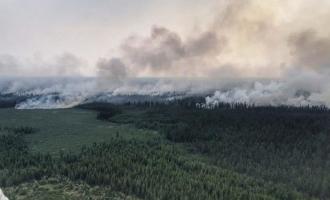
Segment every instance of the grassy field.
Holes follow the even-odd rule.
[[[82,146],[102,142],[106,142],[115,137],[120,137],[124,139],[146,140],[160,136],[156,132],[147,130],[140,130],[133,127],[134,126],[110,123],[98,120],[96,118],[97,113],[93,111],[77,109],[41,110],[26,110],[4,109],[0,109],[0,126],[3,127],[28,126],[37,129],[36,133],[26,136],[29,146],[33,152],[38,152],[56,154],[61,150],[73,152],[77,152]]]

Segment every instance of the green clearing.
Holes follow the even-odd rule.
[[[76,109],[43,110],[26,110],[4,109],[0,109],[0,127],[9,127],[26,126],[36,128],[37,132],[26,137],[30,149],[34,152],[40,152],[45,153],[58,154],[61,150],[73,152],[78,152],[82,146],[102,142],[106,142],[118,136],[124,139],[146,140],[160,136],[155,131],[136,129],[134,126],[109,123],[95,119],[97,114],[95,111]]]

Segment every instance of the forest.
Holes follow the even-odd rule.
[[[34,127],[17,125],[13,127],[1,126],[0,131],[0,185],[5,192],[22,184],[55,178],[81,184],[87,184],[92,187],[103,187],[139,199],[269,199],[330,199],[330,150],[329,146],[330,112],[326,107],[290,107],[286,106],[274,107],[268,106],[260,107],[243,104],[219,104],[211,109],[199,108],[200,98],[188,98],[165,103],[149,102],[132,102],[123,104],[93,103],[81,105],[71,110],[90,110],[95,112],[95,118],[103,124],[115,125],[119,124],[133,127],[137,130],[151,130],[159,136],[140,140],[124,137],[121,132],[117,132],[107,141],[82,146],[78,152],[59,150],[58,154],[31,151],[28,138],[43,130]],[[17,199],[13,193],[8,194],[9,199]]]

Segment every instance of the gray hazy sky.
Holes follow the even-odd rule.
[[[112,76],[158,76],[220,77],[280,77],[292,69],[322,72],[329,69],[330,63],[329,55],[330,51],[330,0],[154,0],[0,0],[0,75],[74,75],[78,74],[95,75],[101,71]]]
[[[71,53],[86,60],[91,64],[100,57],[105,56],[109,56],[116,53],[114,50],[121,42],[125,38],[134,33],[144,34],[149,32],[151,26],[156,24],[173,29],[180,33],[184,34],[192,30],[195,24],[209,23],[211,18],[216,0],[115,0],[0,0],[0,54],[8,54],[18,57],[30,58],[34,56],[50,57],[56,55],[64,53]]]

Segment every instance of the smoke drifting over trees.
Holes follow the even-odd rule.
[[[144,91],[163,91],[175,93],[184,90],[191,91],[193,86],[202,92],[216,91],[214,95],[206,99],[209,104],[213,104],[219,101],[231,102],[242,101],[255,104],[263,104],[279,105],[283,104],[296,105],[318,104],[330,105],[330,39],[330,31],[328,27],[330,16],[330,1],[321,0],[316,3],[306,0],[281,1],[273,0],[267,1],[255,0],[235,1],[220,1],[215,20],[206,28],[192,31],[190,35],[181,35],[176,32],[160,25],[155,25],[148,36],[132,35],[120,44],[117,57],[102,58],[97,62],[94,70],[97,78],[90,83],[72,87],[85,92],[77,99],[85,99],[98,93],[110,92],[114,94],[120,93],[135,94],[137,90]],[[33,67],[29,69],[22,62],[9,55],[0,55],[0,72],[5,75],[18,75],[27,74],[36,76],[43,75],[61,76],[78,75],[85,66],[83,61],[72,54],[64,54],[49,62],[33,63]],[[162,85],[162,80],[150,85],[141,83],[137,86],[128,80],[145,76],[150,77],[182,77],[224,80],[228,78],[234,79],[247,78],[266,78],[271,81],[259,81],[252,84],[237,84],[233,89],[216,84],[207,86],[203,85],[198,86],[190,81],[173,82]],[[71,85],[69,91],[55,90],[60,94],[73,94]],[[47,90],[51,91],[58,86],[53,85]],[[20,83],[11,83],[15,85]]]

